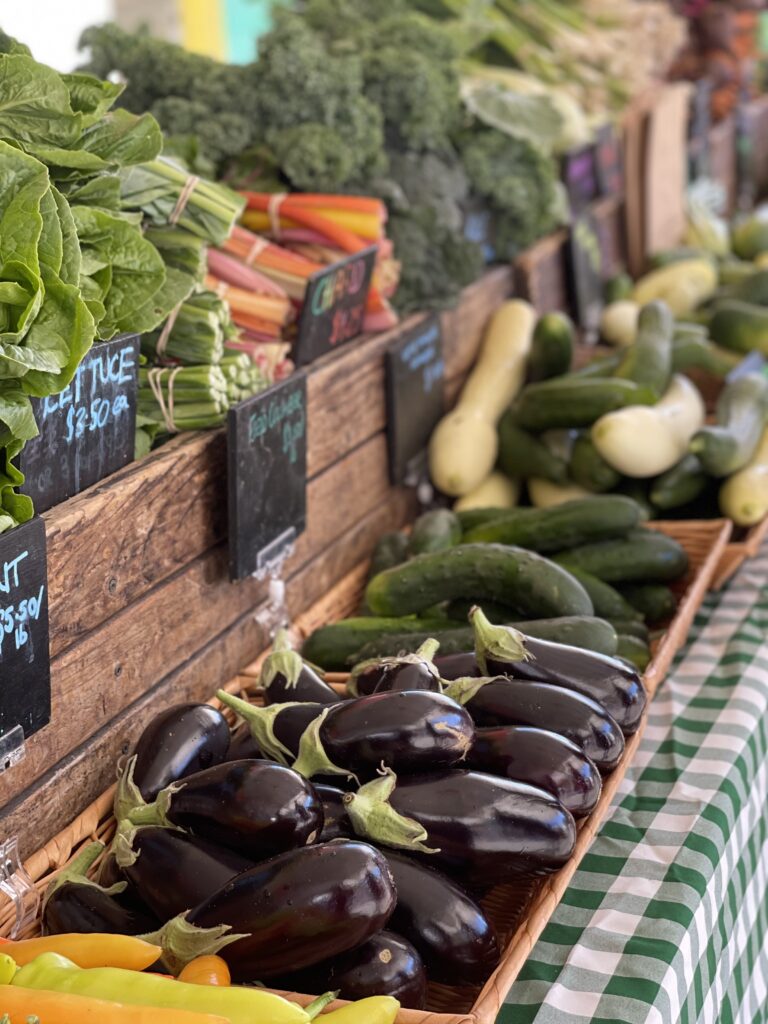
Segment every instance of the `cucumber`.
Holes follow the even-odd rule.
[[[750,373],[726,384],[717,402],[716,411],[717,425],[705,426],[691,439],[690,450],[698,455],[704,470],[715,477],[728,476],[745,466],[754,453],[761,438],[768,415],[768,380],[760,373]]]
[[[343,671],[348,667],[347,659],[362,646],[383,636],[410,634],[426,637],[433,636],[446,628],[446,620],[429,621],[424,619],[406,618],[354,617],[318,628],[306,639],[302,647],[302,656],[308,661],[328,671]]]
[[[475,600],[461,598],[447,603],[446,612],[449,618],[456,623],[466,624],[469,620],[469,613],[472,607],[478,604],[482,604],[483,611],[490,620],[495,623],[509,623],[514,621],[517,617],[513,609],[505,605],[485,600],[481,602]]]
[[[685,372],[692,369],[698,369],[718,378],[724,378],[740,363],[740,356],[709,341],[706,334],[679,332],[673,340],[672,353],[672,368],[674,372]]]
[[[570,368],[573,355],[575,332],[573,323],[568,316],[560,312],[551,312],[543,316],[538,320],[533,334],[531,347],[528,359],[528,376],[531,381],[540,381],[567,373]]]
[[[656,515],[656,511],[649,498],[649,481],[645,479],[641,479],[623,478],[616,488],[617,492],[630,498],[638,504],[643,511],[645,519],[653,519]]]
[[[674,616],[677,608],[677,600],[670,588],[662,584],[626,584],[619,588],[622,595],[636,610],[642,614],[646,622],[651,625],[665,622]]]
[[[678,579],[688,570],[688,557],[684,548],[674,539],[656,531],[641,529],[636,529],[629,532],[624,538],[597,542],[562,552],[554,557],[554,561],[563,566],[587,571],[605,582],[655,582]],[[388,573],[403,572],[401,568],[396,567]]]
[[[498,437],[499,441],[498,464],[499,468],[510,477],[526,479],[532,476],[541,477],[555,483],[564,483],[569,475],[566,461],[553,452],[539,439],[521,428],[515,423],[512,413],[508,410],[502,417],[498,426]]]
[[[672,339],[674,328],[674,321],[669,307],[663,302],[653,301],[643,307],[639,315],[637,336],[633,345],[627,350],[623,359],[615,372],[616,377],[632,381],[651,390],[657,398],[661,397],[667,389],[672,374]]]
[[[508,622],[522,632],[535,638],[582,648],[609,656],[616,655],[618,639],[615,627],[601,618],[576,616],[551,619],[516,622]],[[413,652],[433,634],[404,633],[400,634],[384,634],[379,638],[369,642],[348,656],[347,667],[367,659],[397,655],[402,651]],[[439,654],[444,655],[471,651],[474,647],[474,630],[468,626],[440,630],[433,638],[440,642]],[[483,605],[486,615],[488,606]]]
[[[744,354],[756,350],[768,356],[768,310],[758,305],[737,300],[726,300],[718,303],[709,325],[710,336],[713,342],[726,348]]]
[[[755,271],[755,264],[751,261],[747,261],[736,259],[728,259],[721,262],[718,269],[718,279],[721,287],[727,287],[738,283],[754,275]]]
[[[724,297],[751,303],[761,306],[768,306],[768,269],[757,270],[753,268],[752,274],[730,284],[723,289]]]
[[[695,500],[706,488],[709,478],[702,466],[699,457],[689,452],[675,466],[657,478],[652,484],[650,494],[651,500],[656,507],[662,510],[677,508]]]
[[[620,480],[620,474],[612,467],[608,463],[597,450],[589,433],[585,432],[577,438],[572,451],[570,465],[570,475],[577,484],[591,491],[599,493],[613,490]]]
[[[568,376],[528,385],[522,392],[512,407],[516,422],[525,429],[541,431],[559,427],[589,427],[603,415],[629,405],[649,405],[654,403],[658,398],[653,389],[630,380],[616,378],[578,377]]]
[[[420,554],[448,549],[458,543],[462,534],[462,527],[457,515],[448,509],[436,509],[425,513],[417,518],[413,526],[408,545],[408,551],[411,556]]]
[[[641,522],[641,509],[630,499],[616,494],[564,502],[546,509],[525,509],[477,527],[466,535],[465,543],[498,543],[516,546],[543,553],[581,545],[591,541],[621,536]]]
[[[571,572],[582,585],[592,601],[595,615],[610,621],[615,619],[627,621],[640,618],[641,614],[629,603],[621,593],[609,584],[582,570],[570,568]]]
[[[618,639],[617,656],[623,659],[631,664],[641,672],[646,669],[651,660],[651,654],[650,649],[647,643],[635,636],[619,634]]]
[[[607,378],[613,375],[624,357],[622,351],[605,356],[601,356],[592,359],[583,366],[573,371],[569,377],[580,379],[596,377],[601,378]]]
[[[614,302],[630,299],[634,288],[634,283],[631,277],[625,273],[619,273],[606,281],[604,287],[604,294],[603,296],[605,304],[610,304]]]
[[[391,532],[381,536],[375,547],[370,563],[369,578],[371,578],[380,572],[393,567],[407,560],[408,556],[409,538],[402,532]]]
[[[611,620],[611,623],[616,631],[617,635],[635,636],[647,644],[650,638],[650,632],[647,625],[640,620],[636,619],[630,620]]]
[[[509,509],[497,507],[488,507],[486,508],[476,508],[458,511],[455,513],[459,521],[463,533],[467,532],[475,527],[484,523],[492,521],[510,513]]]
[[[369,582],[366,592],[367,605],[378,615],[408,615],[441,601],[464,597],[496,601],[514,608],[524,617],[548,618],[570,615],[592,615],[592,604],[584,588],[564,569],[538,554],[518,548],[492,544],[466,544],[440,553],[420,555],[405,564],[383,572]]]

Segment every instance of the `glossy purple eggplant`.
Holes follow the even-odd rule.
[[[380,932],[358,948],[305,970],[271,982],[271,987],[288,991],[311,992],[337,991],[339,998],[352,1001],[370,997],[386,995],[398,999],[404,1008],[421,1009],[425,1006],[427,991],[427,975],[420,955],[410,942],[388,930]]]
[[[315,841],[323,825],[323,806],[311,783],[290,768],[265,760],[246,760],[237,762],[226,762],[187,778],[161,795],[156,803],[137,808],[131,812],[130,819],[134,825],[165,824],[177,826],[211,842],[235,849],[243,855],[255,859],[265,859]]]
[[[468,768],[529,784],[552,794],[576,819],[589,815],[596,805],[602,790],[601,776],[595,765],[573,742],[551,731],[523,726],[500,726],[477,729],[474,744],[467,759]]]
[[[429,861],[466,879],[468,884],[489,887],[526,875],[544,875],[560,868],[572,855],[577,833],[573,816],[550,794],[525,784],[474,771],[450,770],[419,776],[404,776],[398,779],[391,772],[365,785],[356,793],[346,795],[348,812],[356,833],[370,840],[428,855]]]
[[[475,984],[484,982],[499,962],[500,952],[495,930],[480,907],[461,886],[441,872],[394,850],[383,849],[394,880],[397,893],[397,904],[389,923],[390,927],[413,943],[423,959],[432,980],[452,985]]]
[[[608,712],[627,736],[637,731],[647,702],[647,698],[640,674],[623,660],[583,649],[526,636],[510,627],[492,625],[480,608],[474,608],[469,615],[475,630],[477,661],[485,675],[508,675],[512,677],[552,683],[577,692],[595,701]],[[527,657],[518,657],[520,639]]]
[[[253,736],[247,723],[241,723],[232,733],[226,761],[233,761],[249,759],[264,759],[264,754]]]
[[[348,818],[344,801],[345,791],[339,788],[312,780],[316,792],[323,804],[324,824],[317,842],[326,842],[339,838],[354,838],[354,832]]]
[[[298,756],[302,737],[309,725],[320,717],[325,709],[323,705],[311,702],[300,704],[284,705],[282,711],[274,720],[273,724],[275,737],[290,753],[294,759]]]
[[[434,664],[443,680],[451,681],[463,678],[482,676],[482,672],[477,664],[474,652],[470,652],[435,656]]]
[[[326,706],[338,703],[341,698],[302,658],[300,654],[291,648],[287,632],[279,631],[275,639],[272,652],[266,657],[261,670],[260,679],[266,705],[290,702],[310,702]]]
[[[226,758],[230,741],[229,727],[221,712],[207,704],[184,704],[172,707],[157,715],[144,730],[136,745],[133,780],[145,801],[153,801],[161,790],[173,782],[222,762]]]
[[[354,697],[370,695],[374,693],[423,690],[440,693],[440,676],[433,662],[433,658],[439,646],[438,641],[427,639],[414,654],[404,654],[394,657],[386,657],[363,661],[352,669],[347,687],[348,694]]]
[[[500,676],[487,681],[479,680],[455,681],[447,691],[463,702],[478,726],[518,725],[546,729],[570,740],[594,763],[603,776],[614,770],[623,755],[625,743],[621,730],[607,712],[594,701],[574,691],[548,683],[532,682]]]
[[[301,739],[308,726],[330,706],[308,701],[278,703],[268,706],[257,706],[219,689],[217,696],[225,705],[235,711],[250,731],[253,741],[262,753],[262,757],[285,764],[292,764],[298,753]]]
[[[252,861],[230,850],[171,829],[151,826],[137,829],[125,846],[121,846],[118,856],[126,875],[149,908],[160,921],[165,922],[193,907],[223,886],[235,876],[253,867]]]
[[[383,764],[396,771],[407,772],[429,771],[454,765],[465,759],[474,737],[474,726],[470,714],[456,702],[442,694],[422,690],[385,692],[351,700],[329,709],[307,729],[303,736],[299,755],[294,764],[295,769],[307,777],[320,773],[352,773],[368,777]]]
[[[179,926],[187,932],[190,924],[204,929],[228,924],[233,933],[245,936],[220,950],[236,982],[254,982],[287,975],[358,947],[384,927],[396,903],[395,887],[384,856],[370,845],[360,841],[338,840],[287,852],[242,873],[185,915]],[[166,949],[173,953],[175,945],[175,921],[168,926],[165,937]]]

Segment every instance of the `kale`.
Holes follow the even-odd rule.
[[[192,170],[202,170],[200,157],[204,154],[206,158],[215,168],[243,150],[243,140],[249,137],[251,130],[250,120],[242,114],[229,111],[214,114],[203,102],[170,95],[155,102],[150,111],[156,118],[168,136],[184,138],[194,136],[197,140],[198,159],[192,162]]]
[[[406,153],[390,153],[389,171],[385,179],[377,183],[381,196],[386,199],[394,211],[407,212],[410,207],[431,207],[445,226],[454,230],[460,230],[464,221],[463,207],[469,196],[469,184],[463,168],[456,154],[437,155],[430,153],[422,154]]]

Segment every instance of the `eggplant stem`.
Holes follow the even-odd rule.
[[[304,1008],[309,1020],[314,1020],[325,1008],[329,1004],[338,996],[338,991],[333,992],[328,992],[318,997],[314,1001]]]
[[[327,755],[320,737],[320,731],[325,720],[332,707],[326,707],[305,729],[300,740],[298,755],[292,766],[293,770],[308,779],[319,774],[343,775],[352,778],[359,783],[357,776],[347,769],[335,765]]]
[[[430,854],[440,853],[439,848],[430,848],[425,843],[428,837],[427,831],[418,821],[400,814],[392,806],[389,800],[396,787],[397,777],[391,769],[386,768],[379,778],[365,784],[355,793],[346,793],[343,801],[355,832],[359,836],[391,847]]]
[[[185,914],[181,914],[165,924],[155,932],[140,936],[143,940],[162,947],[163,952],[161,959],[166,968],[176,976],[187,963],[199,956],[218,954],[224,947],[249,936],[241,934],[232,934],[229,925],[221,925],[209,928],[201,928],[188,923]]]
[[[263,664],[259,680],[259,684],[265,691],[277,677],[282,675],[285,679],[287,689],[292,689],[296,687],[304,665],[302,658],[297,652],[290,649],[277,650],[267,656]]]
[[[416,656],[425,661],[432,662],[440,647],[440,643],[437,639],[429,638],[416,650]]]
[[[274,719],[283,709],[303,702],[287,702],[263,707],[259,707],[219,689],[216,694],[221,703],[233,710],[247,723],[254,739],[265,754],[284,765],[289,765],[292,758],[292,752],[278,740],[274,733]]]
[[[482,687],[493,681],[498,677],[463,677],[443,684],[444,686],[443,693],[450,698],[463,706],[473,699]]]
[[[469,613],[469,619],[474,631],[476,660],[484,675],[488,674],[487,655],[491,654],[495,658],[511,663],[529,660],[530,656],[524,645],[525,638],[523,634],[511,627],[492,624],[479,606],[473,606]]]
[[[116,895],[123,892],[127,886],[127,882],[119,882],[109,887],[102,887],[98,883],[87,877],[87,872],[106,848],[103,843],[95,841],[89,844],[64,868],[57,874],[46,890],[43,901],[43,910],[54,893],[62,886],[70,882],[89,886],[97,889],[109,895]]]

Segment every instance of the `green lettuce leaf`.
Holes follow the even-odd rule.
[[[61,75],[62,80],[69,91],[70,101],[73,110],[82,115],[82,127],[86,128],[93,124],[106,114],[126,87],[122,84],[113,83],[82,72]]]
[[[40,143],[68,148],[76,143],[82,131],[82,114],[74,112],[71,105],[69,89],[56,71],[22,54],[0,54],[0,138],[15,140],[23,145],[27,143]]]
[[[45,300],[25,340],[28,347],[47,352],[59,358],[62,351],[66,352],[66,360],[57,372],[30,370],[22,379],[23,391],[28,394],[41,397],[59,392],[70,383],[80,363],[91,347],[95,338],[95,321],[81,295],[78,287],[66,284],[51,272],[43,267],[43,279],[45,290]]]

